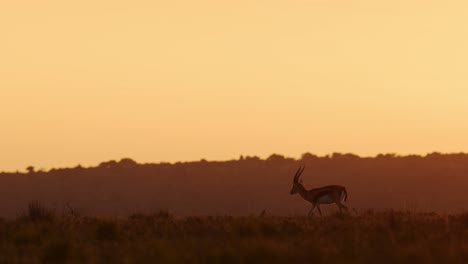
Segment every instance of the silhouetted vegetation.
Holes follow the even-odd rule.
[[[26,213],[23,217],[23,219],[25,219],[36,222],[41,221],[52,221],[55,216],[55,215],[54,211],[46,207],[38,201],[33,201],[28,204],[28,209]]]
[[[26,221],[22,218],[15,220],[0,221],[0,263],[263,263],[441,263],[466,263],[468,256],[466,249],[468,242],[468,218],[466,214],[448,215],[443,216],[433,213],[397,212],[392,210],[379,212],[369,211],[356,215],[344,215],[334,214],[309,221],[303,216],[290,217],[256,216],[245,217],[215,216],[174,218],[166,211],[148,215],[137,213],[127,218],[99,218],[81,217],[75,219],[64,216],[57,216],[44,221]],[[31,215],[43,213],[53,211],[33,201]]]
[[[35,168],[33,166],[29,166],[25,169],[27,170],[29,174],[33,174],[35,172]]]

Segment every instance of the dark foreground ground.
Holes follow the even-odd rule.
[[[314,218],[310,220],[304,217],[281,217],[263,216],[241,217],[196,217],[174,218],[166,212],[159,212],[153,215],[133,215],[125,219],[108,219],[81,217],[71,212],[61,215],[57,215],[34,203],[25,214],[16,220],[0,220],[0,263],[468,263],[468,214],[442,216],[435,214],[426,214],[389,211],[385,212],[369,212],[356,215],[336,215]]]

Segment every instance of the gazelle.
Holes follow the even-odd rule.
[[[299,168],[295,175],[293,179],[293,185],[290,194],[293,195],[298,193],[303,199],[311,203],[312,207],[308,213],[309,219],[314,209],[317,208],[322,217],[322,213],[320,208],[320,204],[330,204],[335,203],[339,209],[341,213],[344,208],[347,212],[348,209],[342,202],[347,200],[347,192],[345,187],[337,185],[330,185],[318,188],[314,188],[307,191],[302,184],[302,180],[299,180],[300,175],[301,175],[305,168],[305,166]]]

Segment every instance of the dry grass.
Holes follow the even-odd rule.
[[[29,216],[10,221],[0,220],[0,263],[263,263],[443,263],[468,263],[468,214],[445,216],[434,214],[420,214],[404,212],[368,212],[357,216],[335,215],[309,220],[304,217],[206,217],[175,218],[166,212],[161,212],[150,215],[135,214],[126,219],[109,219],[59,216],[49,217],[48,210],[39,205],[30,207]]]
[[[29,202],[27,212],[21,218],[36,222],[43,221],[51,221],[53,220],[55,216],[55,212],[42,204],[38,201],[34,200],[36,201]]]

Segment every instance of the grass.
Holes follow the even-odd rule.
[[[275,217],[271,216],[255,217],[196,217],[176,218],[164,211],[151,215],[135,214],[125,219],[107,219],[65,215],[57,216],[39,204],[35,204],[41,210],[29,210],[29,215],[23,216],[15,220],[0,220],[0,263],[266,263],[443,263],[468,263],[468,214],[441,216],[433,213],[427,214],[389,211],[385,212],[369,212],[358,215],[333,215],[309,220],[305,217]]]
[[[27,212],[23,215],[23,218],[28,219],[35,222],[40,221],[52,221],[55,216],[55,212],[41,204],[39,201],[33,201],[28,204]]]

